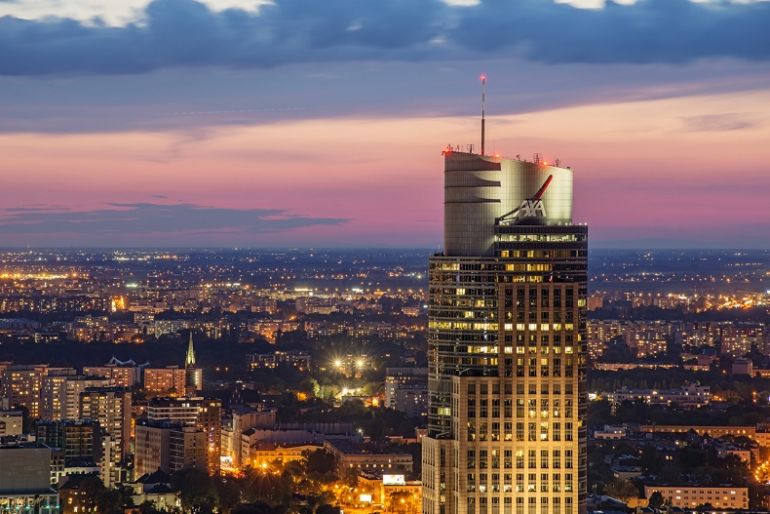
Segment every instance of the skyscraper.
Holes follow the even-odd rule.
[[[547,164],[537,155],[532,162],[460,152],[450,148],[445,151],[444,252],[429,259],[429,399],[428,434],[423,440],[423,510],[425,514],[580,514],[585,513],[586,457],[584,358],[586,352],[585,311],[587,292],[587,227],[572,223],[572,169]]]

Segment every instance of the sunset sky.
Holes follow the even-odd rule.
[[[0,0],[0,246],[327,246],[440,247],[442,223],[442,146],[478,144],[479,74],[488,74],[488,147],[505,155],[529,157],[536,151],[575,168],[575,221],[588,223],[594,247],[719,247],[770,248],[770,2],[647,0],[617,2],[528,0],[389,0],[259,1],[237,0],[124,0],[116,3],[91,0]]]

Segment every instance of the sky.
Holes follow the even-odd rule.
[[[588,223],[593,247],[626,248],[770,248],[770,2],[715,0],[571,0],[376,0],[120,0],[0,0],[0,247],[122,246],[185,247],[441,247],[443,183],[441,149],[447,145],[478,144],[479,74],[488,74],[487,145],[497,154],[558,158],[575,170],[575,221]]]

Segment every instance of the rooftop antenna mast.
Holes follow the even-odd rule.
[[[485,155],[485,105],[486,91],[487,77],[484,73],[480,77],[482,89],[481,102],[481,156]]]

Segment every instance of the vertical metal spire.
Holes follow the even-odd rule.
[[[481,156],[485,155],[485,103],[486,91],[487,77],[484,73],[480,77],[482,87],[481,104]]]
[[[194,367],[196,363],[196,358],[193,343],[193,339],[192,330],[190,330],[189,338],[188,347],[185,360],[185,367],[190,368]]]

